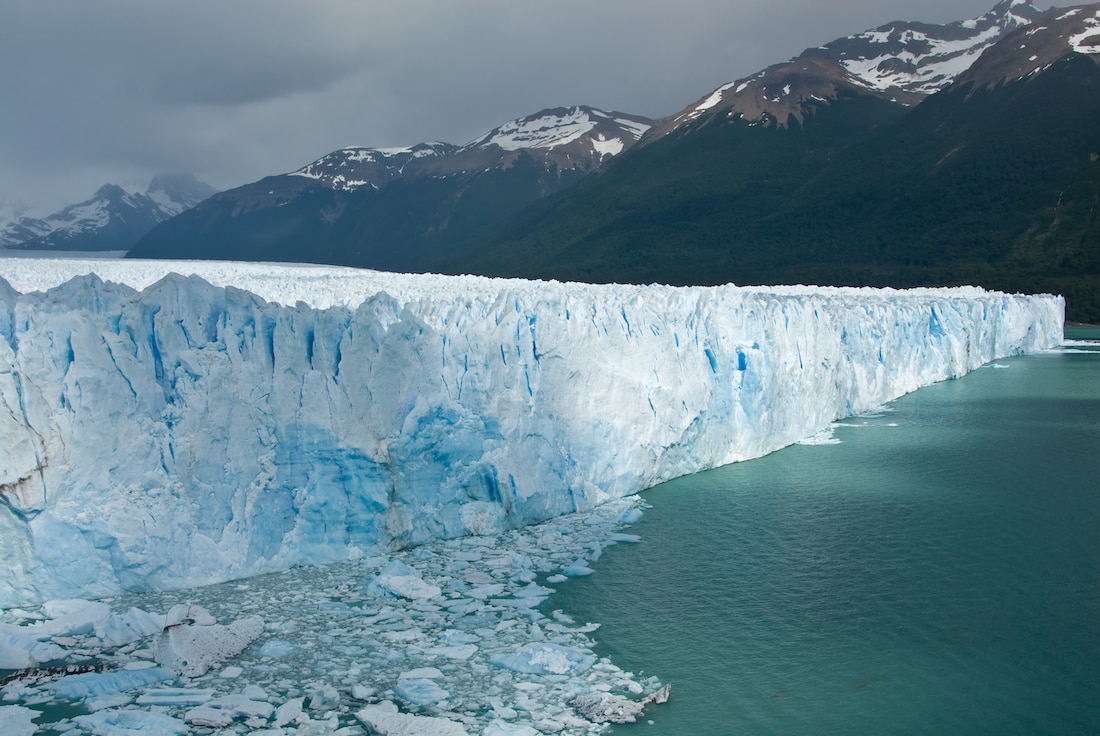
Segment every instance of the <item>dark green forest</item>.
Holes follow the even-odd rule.
[[[988,89],[957,88],[932,96],[911,110],[868,96],[848,96],[820,106],[800,124],[751,126],[743,121],[705,121],[629,152],[604,172],[516,217],[490,242],[454,251],[447,269],[507,276],[670,284],[771,283],[896,286],[976,284],[1001,290],[1064,293],[1069,320],[1100,322],[1100,232],[1096,212],[1100,197],[1100,67],[1088,57],[1072,54],[1041,75]]]

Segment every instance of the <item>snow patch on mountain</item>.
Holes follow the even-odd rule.
[[[1097,10],[1092,17],[1084,19],[1085,30],[1083,30],[1069,38],[1069,45],[1075,52],[1086,54],[1100,54],[1100,10]]]
[[[496,145],[505,150],[516,150],[534,148],[551,148],[570,143],[593,129],[596,124],[592,117],[579,108],[573,108],[561,115],[545,115],[537,117],[514,120],[499,127],[477,142],[479,146]]]
[[[923,95],[931,94],[944,88],[976,61],[984,51],[1014,29],[1030,24],[1042,14],[1029,0],[1016,0],[1010,3],[1002,2],[989,12],[977,18],[941,26],[895,22],[827,45],[825,49],[838,52],[837,59],[857,80],[868,88],[882,91],[896,89]]]
[[[351,191],[366,185],[379,190],[393,179],[404,174],[409,163],[416,165],[426,160],[451,155],[459,149],[454,145],[436,142],[429,142],[407,147],[375,147],[355,146],[335,151],[287,175],[316,180],[338,190]]]
[[[924,94],[930,94],[946,86],[958,75],[970,67],[987,47],[1003,35],[1004,29],[1000,26],[992,26],[972,37],[956,40],[941,40],[917,30],[909,30],[899,34],[896,30],[872,32],[852,37],[869,41],[872,46],[887,46],[900,43],[904,50],[896,52],[886,52],[879,56],[841,59],[841,64],[858,80],[868,88],[885,91],[895,87]],[[912,51],[913,47],[921,51]]]
[[[616,155],[641,137],[651,127],[648,121],[580,106],[569,108],[558,108],[508,122],[469,144],[466,148],[482,148],[496,146],[506,151],[541,149],[557,149],[578,141],[587,135],[592,141],[592,149],[601,156]]]

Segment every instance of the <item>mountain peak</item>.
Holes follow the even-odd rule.
[[[188,173],[155,176],[145,194],[130,192],[117,184],[109,183],[100,186],[90,199],[66,207],[43,218],[22,217],[0,228],[0,248],[44,250],[127,250],[142,235],[156,224],[192,207],[213,194],[215,190]]]
[[[843,89],[876,96],[904,105],[916,104],[925,97],[948,86],[988,48],[1012,31],[1043,15],[1029,0],[1004,0],[988,12],[976,18],[942,25],[903,21],[896,21],[804,51],[800,56],[725,85],[667,121],[659,129],[658,136],[697,120],[721,116],[745,120],[751,124],[771,124],[786,126],[791,118],[799,122],[814,106],[832,102]]]
[[[392,179],[404,173],[409,164],[454,153],[459,147],[447,143],[429,142],[407,147],[380,147],[352,146],[335,151],[289,174],[315,180],[338,190],[350,191],[366,186],[379,190]]]
[[[608,112],[585,106],[551,108],[503,124],[462,147],[448,143],[432,142],[401,148],[350,147],[334,151],[289,175],[313,180],[337,190],[350,191],[365,187],[380,189],[397,177],[445,176],[468,171],[480,171],[497,166],[507,166],[524,152],[532,154],[547,166],[553,165],[561,169],[590,169],[634,144],[654,124],[650,119],[616,112]]]
[[[638,140],[652,126],[652,120],[616,112],[607,112],[586,106],[551,108],[504,124],[471,143],[466,147],[483,147],[496,146],[507,151],[526,149],[554,149],[584,140],[592,145],[594,150],[600,157],[617,154]]]
[[[1078,54],[1088,56],[1100,65],[1100,2],[1068,8],[1054,9],[1028,27],[1017,29],[1000,43],[990,49],[973,65],[956,79],[956,84],[971,84],[974,90],[983,87],[991,88],[1003,83],[1040,74],[1061,58]]]

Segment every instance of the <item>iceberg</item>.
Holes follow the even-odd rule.
[[[1061,343],[1064,303],[1060,297],[1011,295],[974,288],[889,290],[800,287],[687,287],[603,285],[377,273],[349,269],[229,263],[1,259],[0,274],[0,560],[0,607],[203,585],[302,565],[362,558],[440,539],[489,535],[596,507],[680,475],[760,456],[819,433],[839,418],[867,411],[929,383],[955,377],[999,358],[1051,348]],[[437,593],[392,569],[375,587],[382,594],[428,599]]]

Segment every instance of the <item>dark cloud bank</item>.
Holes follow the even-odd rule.
[[[140,0],[7,0],[0,5],[0,85],[5,113],[0,116],[0,205],[17,201],[45,210],[85,198],[107,180],[140,189],[158,171],[188,171],[222,189],[299,167],[334,149],[349,145],[395,146],[436,139],[462,144],[500,123],[550,106],[585,104],[655,117],[672,114],[716,87],[835,38],[898,19],[944,22],[977,16],[991,8],[996,0],[849,0],[833,4],[807,0],[622,0],[533,2],[512,0],[318,0],[195,0],[171,2]]]

